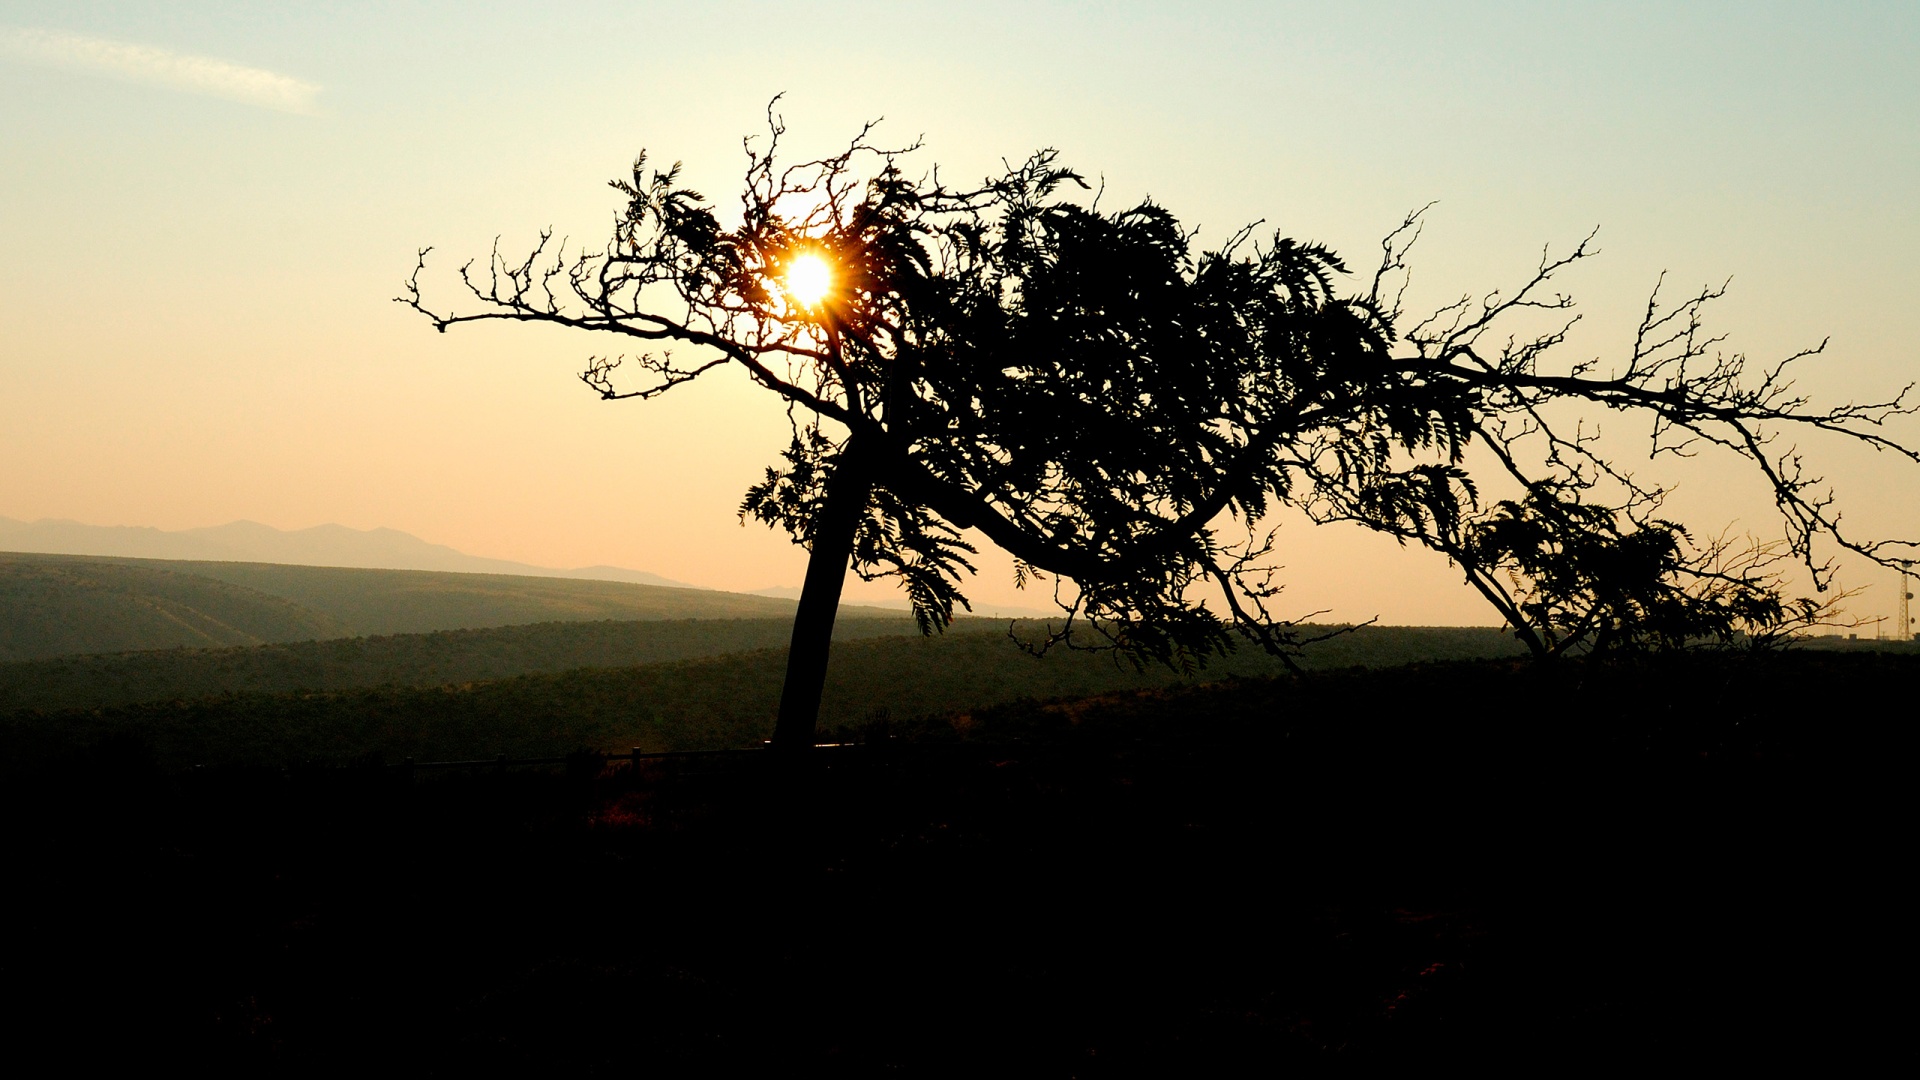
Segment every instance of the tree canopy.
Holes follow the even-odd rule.
[[[1290,505],[1317,521],[1351,521],[1445,553],[1538,654],[1774,632],[1821,611],[1782,600],[1779,571],[1792,559],[1824,590],[1842,548],[1894,568],[1914,565],[1915,543],[1858,540],[1843,532],[1828,489],[1778,437],[1792,428],[1831,434],[1920,462],[1884,425],[1915,410],[1905,390],[1881,402],[1816,407],[1789,374],[1819,347],[1758,368],[1702,329],[1712,288],[1665,307],[1656,288],[1629,354],[1607,371],[1596,361],[1560,363],[1558,350],[1577,315],[1555,278],[1592,253],[1591,238],[1543,261],[1520,288],[1463,299],[1421,320],[1402,312],[1408,257],[1423,215],[1412,213],[1383,241],[1381,262],[1352,289],[1347,264],[1325,247],[1246,227],[1208,249],[1167,209],[1149,201],[1115,210],[1047,149],[972,187],[908,171],[918,147],[882,148],[867,127],[840,154],[790,165],[777,161],[784,127],[770,109],[768,135],[751,141],[737,222],[643,155],[613,186],[625,201],[605,247],[571,256],[545,232],[527,256],[460,270],[477,311],[431,308],[419,285],[425,250],[401,298],[440,328],[493,319],[551,323],[631,341],[637,351],[592,358],[582,378],[606,399],[654,397],[730,363],[789,404],[791,445],[742,500],[741,513],[786,530],[814,553],[806,593],[836,602],[844,571],[901,581],[924,631],[942,627],[964,605],[972,529],[1013,556],[1020,584],[1046,580],[1065,616],[1048,644],[1092,641],[1140,658],[1187,666],[1243,637],[1284,656],[1305,644],[1299,625],[1275,612],[1273,509]],[[1658,517],[1664,494],[1614,463],[1579,413],[1596,408],[1646,417],[1656,457],[1715,449],[1745,460],[1771,488],[1786,528],[1781,543],[1734,550]],[[788,278],[803,264],[828,271],[822,295]],[[1483,466],[1517,497],[1482,499]]]

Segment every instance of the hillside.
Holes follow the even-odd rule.
[[[79,655],[0,664],[0,713],[27,708],[43,710],[111,707],[150,701],[186,700],[235,694],[264,695],[387,686],[427,687],[469,683],[587,667],[616,668],[784,647],[791,633],[790,619],[683,620],[567,622],[212,649],[182,649]],[[837,641],[917,633],[911,619],[842,618],[834,628]]]
[[[180,564],[190,572],[280,596],[346,623],[359,635],[390,635],[558,621],[763,618],[791,618],[793,601],[743,594],[617,582],[508,575],[379,569],[333,568],[255,563],[194,563]],[[898,613],[873,610],[867,614],[898,617]]]
[[[34,711],[13,711],[0,726],[0,756],[18,763],[48,760],[103,744],[138,745],[167,765],[266,764],[379,756],[389,760],[560,754],[584,747],[618,751],[723,749],[757,744],[769,734],[785,666],[785,649],[771,648],[623,667],[587,668],[573,662],[732,646],[781,633],[777,624],[673,623],[657,629],[644,624],[528,627],[510,630],[216,652],[73,658],[0,668],[0,709],[37,705]],[[1107,654],[1058,650],[1036,661],[1007,638],[1005,624],[967,623],[931,640],[899,635],[899,620],[852,620],[834,651],[821,711],[822,730],[844,730],[1008,703],[1280,674],[1278,662],[1247,648],[1185,678],[1164,669],[1137,670]],[[1494,630],[1443,628],[1369,628],[1334,640],[1310,659],[1319,668],[1394,666],[1416,661],[1512,656],[1512,641]],[[462,665],[526,663],[543,656],[572,668],[462,684],[374,685],[322,690],[328,679],[436,679]],[[160,693],[168,687],[248,691],[174,701]],[[90,697],[106,707],[73,707]],[[284,690],[301,679],[309,690]]]
[[[0,555],[0,662],[77,653],[177,647],[216,647],[347,636],[354,631],[340,619],[244,585],[152,565],[133,565],[61,557]]]
[[[619,668],[786,647],[791,621],[783,618],[569,622],[220,648],[193,648],[78,655],[0,664],[0,711],[86,709],[223,696],[338,691],[385,686],[424,687],[471,683],[582,668]],[[1477,628],[1369,628],[1316,645],[1304,662],[1307,667],[1389,666],[1422,660],[1483,658],[1511,654],[1515,646],[1498,632]],[[1006,639],[1007,621],[963,618],[929,647],[938,667],[957,665],[983,647],[986,668],[1014,672],[1020,680],[1040,679],[1033,693],[1067,692],[1043,684],[1058,670],[1093,671],[1106,680],[1072,685],[1126,686],[1131,668],[1115,669],[1110,659],[1063,651],[1037,664]],[[847,616],[836,622],[836,641],[919,636],[911,619]],[[1263,658],[1245,653],[1200,673],[1203,677],[1279,670]],[[1031,638],[1041,633],[1038,623],[1018,623],[1017,631]],[[1173,677],[1171,672],[1147,671],[1144,686]],[[901,670],[901,679],[923,678],[926,671]]]
[[[608,581],[424,571],[338,568],[254,563],[147,560],[0,552],[0,661],[37,659],[76,653],[250,645],[360,636],[420,633],[560,621],[791,618],[794,602],[779,598]],[[847,607],[848,616],[900,619],[898,611]]]

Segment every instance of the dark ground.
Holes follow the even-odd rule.
[[[1457,1060],[1559,1071],[1585,1062],[1844,1063],[1907,1050],[1912,950],[1898,874],[1910,860],[1905,726],[1882,701],[1911,701],[1920,657],[1815,655],[1611,665],[1442,664],[990,710],[947,724],[917,724],[785,772],[755,753],[678,760],[669,766],[421,773],[374,767],[163,773],[124,743],[9,781],[8,1046],[80,1069],[118,1059],[188,1062],[201,1072],[724,1075],[764,1069],[848,1075],[1240,1075],[1347,1064]]]

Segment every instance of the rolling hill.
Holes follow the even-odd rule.
[[[253,645],[269,642],[349,636],[354,631],[341,620],[286,599],[247,586],[157,566],[125,565],[78,559],[0,555],[0,660],[22,660],[66,654],[175,647]]]
[[[171,561],[0,552],[0,661],[27,660],[79,653],[253,645],[376,635],[410,634],[560,621],[791,618],[794,602],[773,597],[607,581],[508,575],[202,561]],[[847,615],[900,619],[899,611],[847,607]]]
[[[227,695],[268,695],[301,692],[329,692],[380,686],[428,687],[463,684],[581,668],[618,668],[785,647],[791,632],[790,619],[681,620],[566,622],[208,649],[174,649],[78,655],[0,664],[0,713],[21,709],[88,709],[157,701],[190,700]],[[841,618],[835,628],[836,641],[915,633],[911,619]]]
[[[165,765],[282,763],[379,755],[392,759],[565,753],[577,748],[718,749],[756,744],[770,732],[786,661],[783,647],[731,651],[760,639],[781,640],[786,628],[774,621],[568,624],[254,648],[69,657],[0,667],[0,757],[19,765],[116,742],[146,746]],[[1248,648],[1184,677],[1162,668],[1138,670],[1105,653],[1057,650],[1036,661],[1007,638],[1007,623],[969,620],[930,640],[912,634],[910,621],[848,619],[832,658],[821,714],[823,731],[967,710],[1025,699],[1048,699],[1281,673],[1279,662]],[[1492,658],[1515,654],[1513,639],[1489,628],[1369,628],[1325,642],[1308,659],[1313,668],[1386,667],[1422,660]],[[438,682],[478,671],[505,672],[517,665],[545,669],[469,682]]]

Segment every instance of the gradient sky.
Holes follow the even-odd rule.
[[[964,178],[1045,145],[1107,183],[1111,205],[1150,194],[1215,240],[1255,218],[1371,262],[1380,237],[1410,208],[1438,200],[1416,260],[1415,308],[1522,280],[1546,243],[1569,246],[1597,224],[1602,255],[1565,282],[1588,314],[1568,355],[1617,356],[1658,273],[1683,290],[1733,278],[1714,324],[1757,360],[1832,338],[1804,385],[1829,400],[1885,391],[1919,375],[1920,5],[1888,4],[1048,4],[0,4],[0,516],[183,528],[248,518],[279,526],[391,526],[480,555],[551,565],[620,564],[719,589],[799,583],[804,556],[781,535],[736,521],[738,499],[787,438],[779,407],[740,377],[711,378],[654,402],[602,403],[572,377],[600,343],[539,329],[481,325],[443,335],[392,302],[419,246],[436,245],[447,269],[501,237],[510,251],[546,225],[598,245],[617,201],[605,185],[644,147],[729,208],[741,173],[740,143],[778,91],[795,150],[827,150],[876,116],[891,139],[926,138],[922,161]],[[1405,623],[1497,622],[1436,558],[1366,536],[1289,525],[1282,534],[1294,610]],[[1847,449],[1811,445],[1862,533],[1920,536],[1919,473]],[[1676,507],[1700,526],[1776,531],[1764,493],[1741,471],[1703,461],[1658,473],[1681,484]],[[969,592],[988,603],[1033,605],[994,557]],[[1887,575],[1852,571],[1849,583],[1881,586],[1856,606],[1874,615],[1891,600]]]

